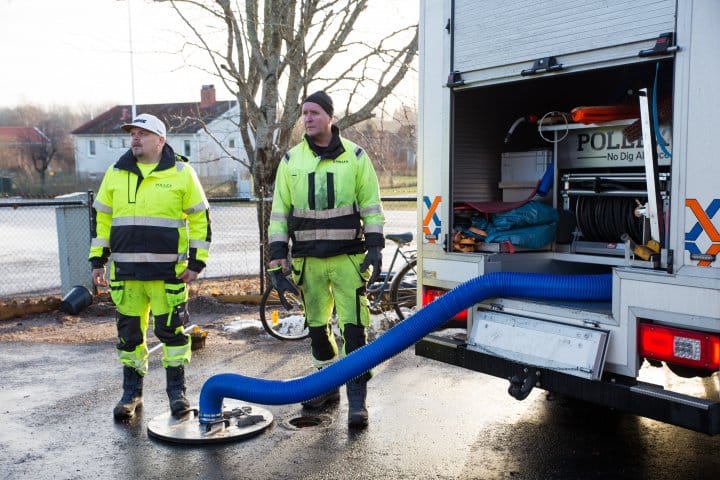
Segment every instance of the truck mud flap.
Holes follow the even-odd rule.
[[[547,369],[532,367],[540,373],[539,388],[621,411],[642,416],[710,435],[720,434],[720,403],[694,397],[666,390],[659,386],[641,382],[631,378],[604,373],[602,381],[593,381]],[[415,344],[415,354],[424,357],[501,378],[509,379],[529,366],[467,349],[463,342],[451,338],[429,335]]]

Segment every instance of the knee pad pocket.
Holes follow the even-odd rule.
[[[352,324],[346,324],[343,329],[343,333],[344,349],[346,354],[350,353],[355,350],[359,349],[367,343],[365,327],[363,327]]]
[[[330,360],[334,358],[336,354],[332,344],[330,343],[329,338],[328,327],[309,327],[309,333],[311,340],[311,348],[313,357],[318,360],[323,361]]]
[[[131,352],[144,342],[143,333],[140,324],[140,316],[130,316],[117,312],[116,313],[116,323],[118,335],[118,340],[117,349],[120,350]]]

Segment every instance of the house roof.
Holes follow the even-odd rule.
[[[195,133],[202,129],[202,125],[213,121],[235,106],[236,101],[217,101],[207,105],[200,102],[160,104],[136,105],[136,112],[152,114],[160,119],[166,124],[168,135],[175,134],[186,134]],[[131,122],[132,109],[130,105],[117,105],[70,132],[76,135],[101,134],[125,134],[121,128],[123,124]]]
[[[49,140],[45,134],[36,127],[30,127],[11,126],[7,127],[0,127],[0,143],[9,144],[41,144],[49,142]]]

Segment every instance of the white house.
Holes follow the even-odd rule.
[[[247,168],[233,158],[247,159],[238,128],[238,106],[236,101],[217,101],[214,85],[204,85],[201,90],[200,102],[138,105],[135,112],[155,115],[165,123],[167,128],[167,143],[178,153],[187,157],[206,188],[228,182],[237,183],[239,196],[251,196],[250,176]],[[120,126],[131,121],[131,105],[118,105],[103,113],[71,132],[74,138],[76,175],[81,179],[92,179],[101,178],[103,174],[130,146],[130,137]]]

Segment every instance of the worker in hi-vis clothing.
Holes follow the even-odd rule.
[[[114,417],[119,420],[131,419],[142,404],[143,379],[148,369],[148,353],[146,335],[151,312],[153,320],[153,331],[162,344],[162,363],[166,370],[167,390],[172,415],[179,416],[191,407],[186,397],[184,370],[191,358],[191,338],[183,331],[188,320],[187,304],[189,285],[206,266],[211,238],[209,204],[195,172],[186,158],[176,154],[166,142],[166,129],[163,122],[150,114],[142,114],[121,127],[131,135],[131,147],[105,174],[93,205],[92,237],[89,257],[92,267],[92,280],[96,286],[107,286],[105,266],[110,259],[109,278],[110,295],[115,305],[118,336],[117,352],[123,367],[123,396],[114,409]]]
[[[277,169],[271,215],[268,229],[270,256],[268,270],[271,281],[280,294],[296,288],[287,278],[289,245],[291,244],[292,278],[301,291],[306,319],[310,334],[313,366],[320,369],[338,360],[339,351],[329,322],[335,308],[343,342],[343,355],[366,345],[370,316],[366,288],[368,281],[379,273],[381,266],[381,251],[384,246],[383,224],[384,220],[377,176],[370,159],[365,151],[352,142],[340,136],[338,128],[333,125],[333,101],[325,92],[319,91],[308,96],[303,102],[302,115],[305,131],[304,139],[285,155]],[[371,373],[367,372],[347,383],[349,427],[363,427],[367,425],[366,390]],[[334,390],[302,404],[305,408],[318,409],[339,402],[339,389]]]

